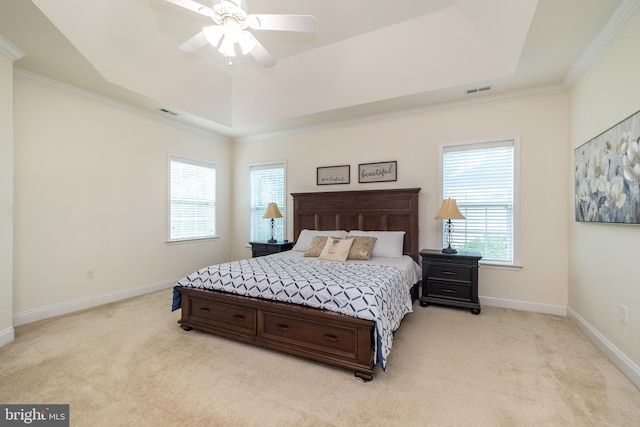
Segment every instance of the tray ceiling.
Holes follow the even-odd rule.
[[[212,21],[162,0],[32,0],[0,4],[0,35],[26,54],[15,63],[17,68],[151,111],[168,110],[179,120],[232,138],[435,105],[449,102],[564,84],[569,72],[624,1],[587,0],[401,0],[387,1],[371,0],[328,1],[297,0],[248,0],[249,13],[313,14],[317,20],[316,33],[253,31],[277,61],[276,67],[261,68],[250,55],[234,59],[232,66],[210,45],[195,53],[182,52],[179,46]],[[468,90],[481,87],[492,88],[469,95]]]

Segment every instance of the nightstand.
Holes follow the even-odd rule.
[[[293,249],[293,242],[286,241],[282,242],[270,243],[263,241],[261,242],[249,242],[251,246],[252,250],[252,257],[258,257],[286,251]]]
[[[455,254],[446,254],[439,250],[421,250],[420,255],[422,259],[422,291],[419,299],[421,307],[425,307],[431,304],[439,304],[467,308],[474,314],[480,314],[481,308],[478,297],[478,262],[482,257],[478,252],[459,252]]]

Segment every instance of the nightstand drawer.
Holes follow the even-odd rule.
[[[456,299],[468,301],[471,301],[472,295],[471,296],[472,287],[469,285],[461,285],[430,280],[428,284],[427,294],[426,296],[452,299]]]
[[[428,275],[429,279],[436,279],[451,280],[469,283],[472,281],[472,269],[467,267],[461,266],[437,264],[434,263],[429,265]]]

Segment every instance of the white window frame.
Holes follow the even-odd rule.
[[[443,162],[445,150],[449,148],[453,148],[457,150],[489,148],[492,146],[498,146],[508,141],[513,143],[513,246],[513,259],[511,263],[506,263],[484,260],[480,260],[480,264],[493,266],[521,268],[520,247],[520,173],[520,137],[509,137],[444,144],[440,146],[439,169],[439,176],[440,180],[439,191],[440,201],[444,200],[445,196],[444,191],[444,166]],[[441,221],[443,222],[440,232],[441,240],[446,247],[445,221]],[[452,220],[453,223],[465,220]]]
[[[167,162],[167,221],[166,238],[168,243],[197,241],[218,238],[217,233],[217,220],[218,216],[217,209],[218,184],[217,171],[217,167],[215,163],[174,155],[168,155]],[[172,172],[172,163],[173,161],[192,165],[211,168],[215,171],[214,198],[214,211],[213,232],[210,234],[204,234],[188,237],[172,237],[171,229],[172,225],[171,207],[172,203],[172,188],[171,184]]]
[[[273,235],[276,240],[281,241],[287,238],[287,223],[286,225],[287,215],[287,165],[286,160],[273,160],[275,161],[259,162],[249,164],[248,173],[248,193],[249,197],[248,204],[248,235],[249,241],[258,241],[263,240],[252,235],[253,227],[251,216],[253,208],[251,199],[252,195],[251,182],[251,173],[253,168],[267,168],[271,166],[282,166],[283,172],[283,201],[276,201],[279,209],[284,218],[280,219],[275,219],[276,223],[280,221],[282,222],[275,227],[279,226],[282,231],[282,237],[277,234]],[[267,225],[270,220],[263,219]],[[274,202],[272,199],[266,202]]]

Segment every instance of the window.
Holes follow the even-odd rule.
[[[179,158],[171,156],[170,161],[170,187],[169,240],[184,240],[214,237],[216,232],[216,167],[211,164]]]
[[[454,198],[466,220],[453,220],[452,246],[458,250],[481,252],[484,262],[513,265],[517,262],[515,222],[516,198],[515,192],[517,147],[514,140],[506,140],[463,145],[449,146],[443,147],[443,198]],[[447,237],[443,231],[443,244]]]
[[[272,202],[277,204],[280,211],[284,217],[286,211],[285,206],[285,165],[283,161],[276,163],[250,165],[250,241],[264,241],[271,238],[271,224],[270,220],[262,218],[265,212],[268,204]],[[274,221],[275,226],[274,237],[276,240],[281,241],[285,239],[285,223],[284,218],[279,218]]]

